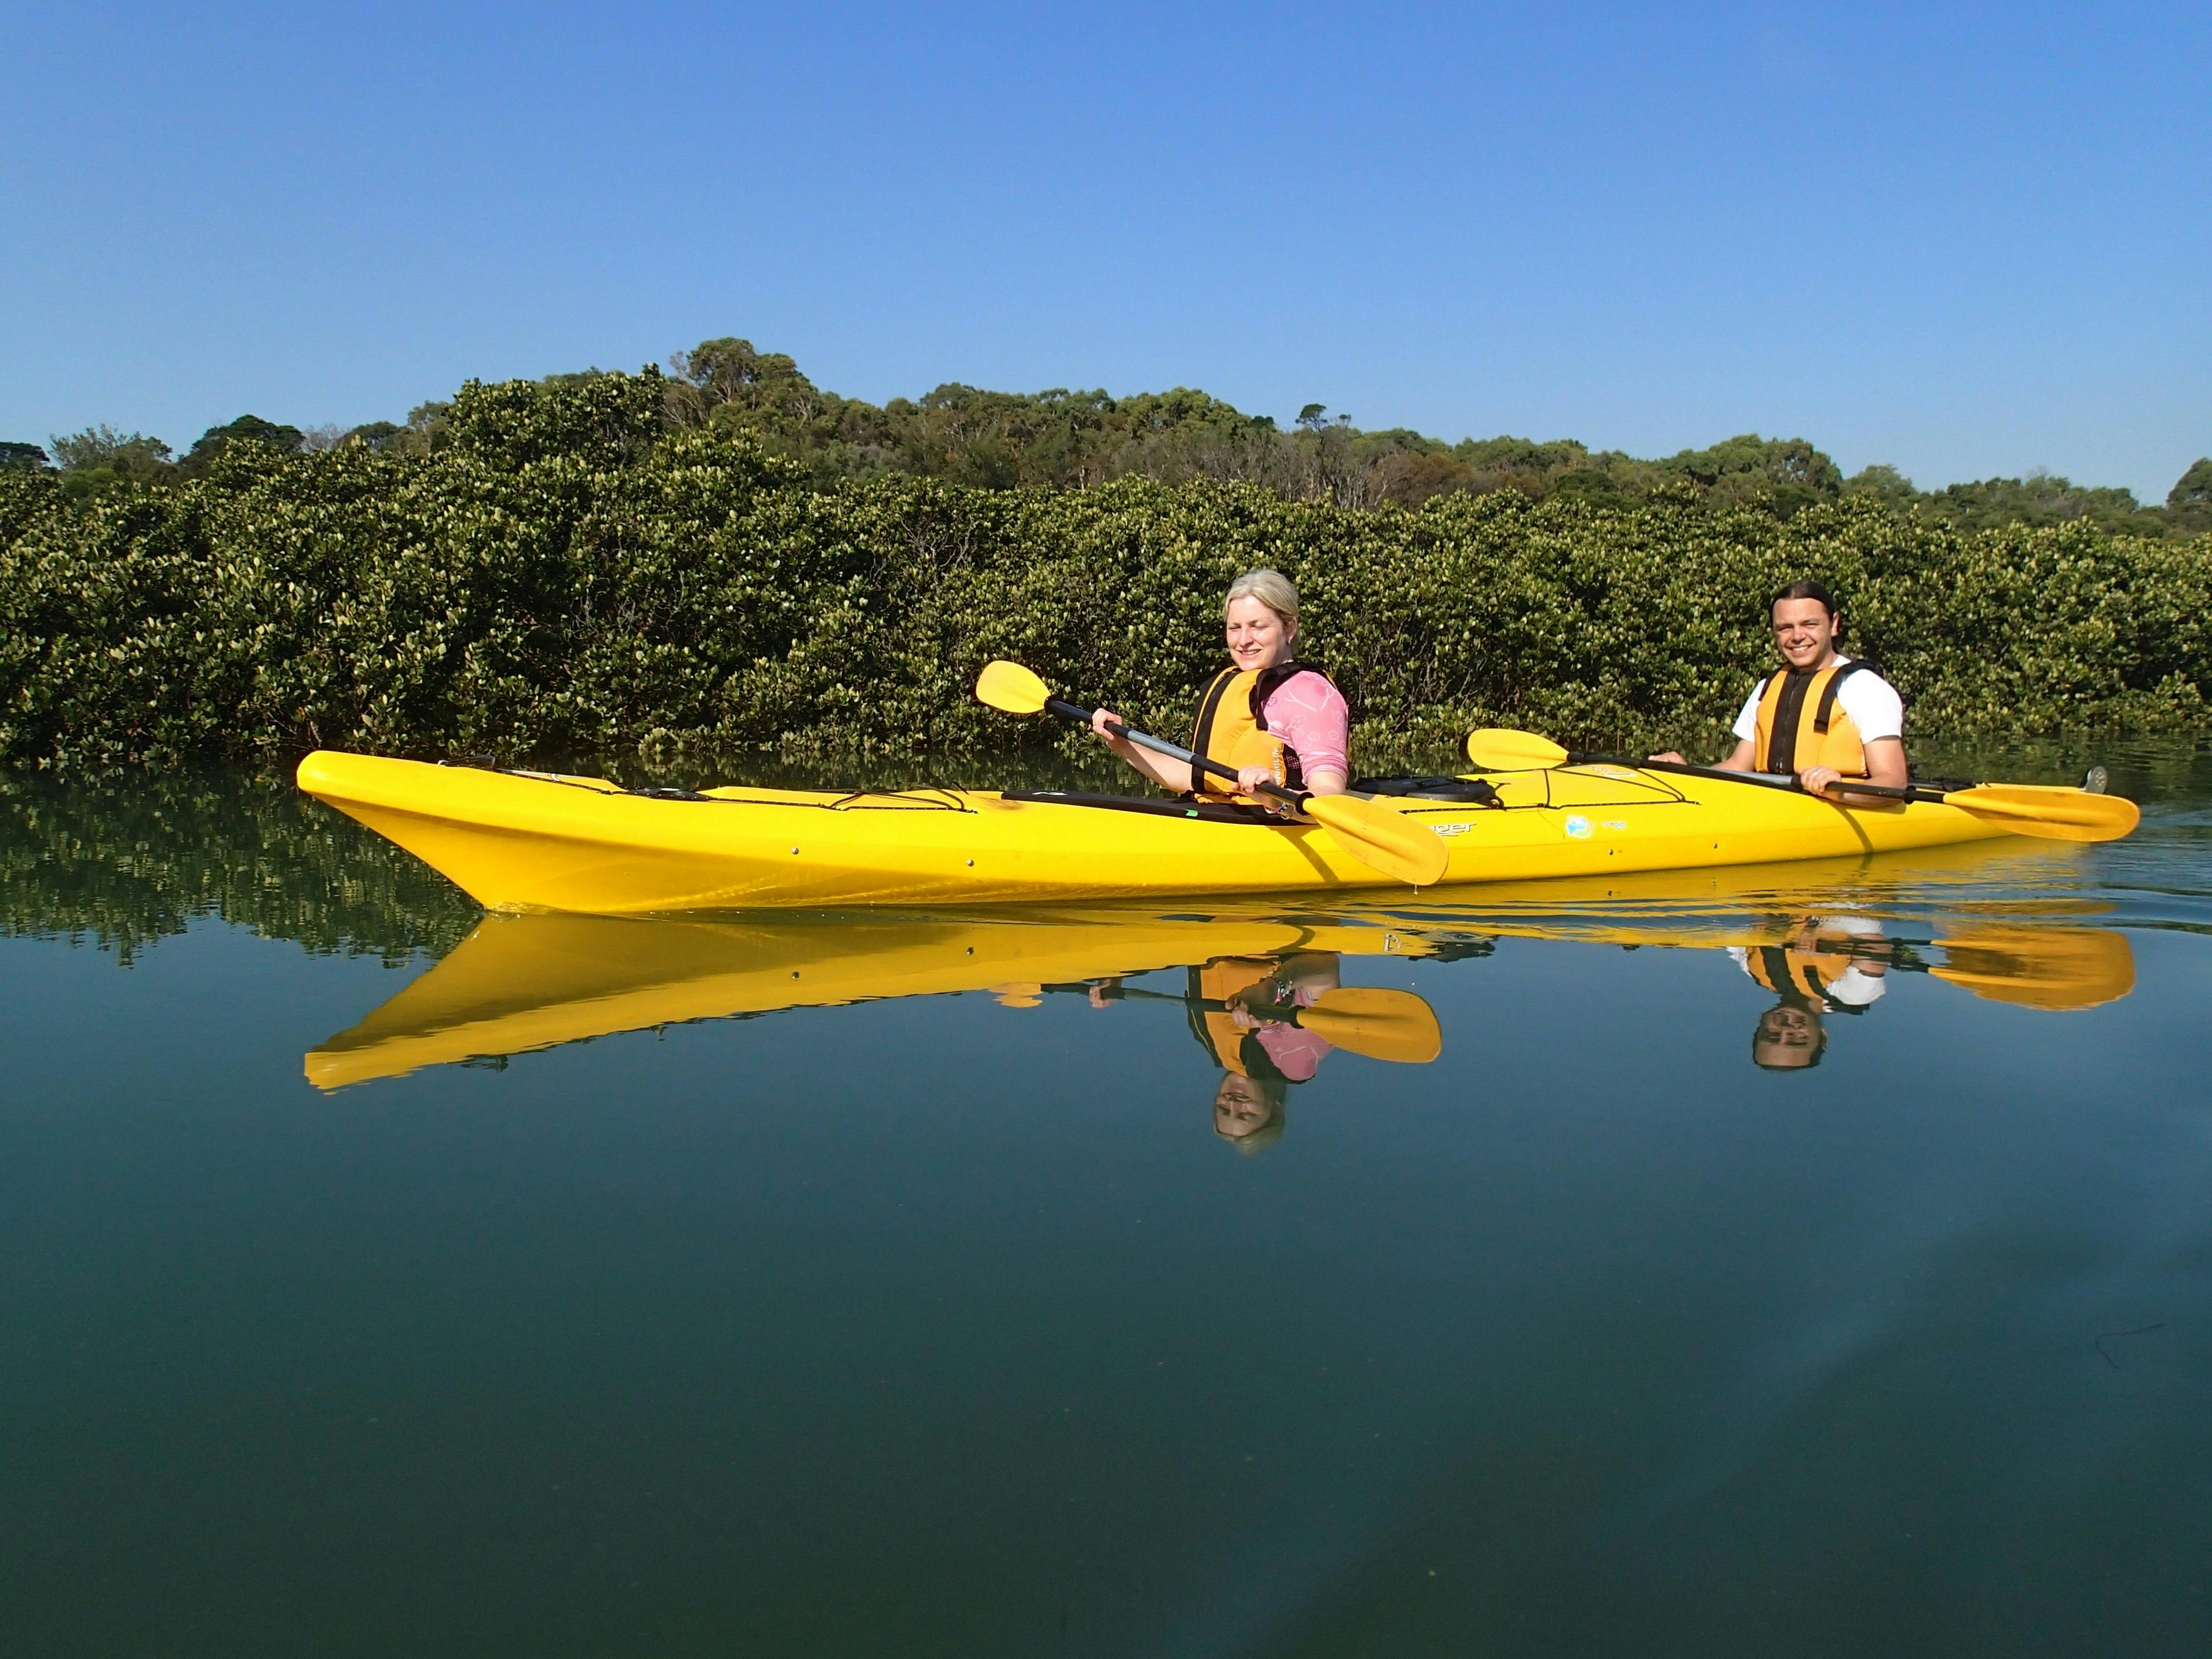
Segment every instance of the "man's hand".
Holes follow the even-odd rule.
[[[1648,756],[1649,760],[1675,764],[1689,764],[1679,751],[1669,750]]]
[[[1834,769],[1824,767],[1808,768],[1799,775],[1801,785],[1808,793],[1826,796],[1829,794],[1832,786],[1842,781],[1843,775]]]

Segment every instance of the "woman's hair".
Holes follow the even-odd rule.
[[[1297,623],[1300,601],[1297,588],[1286,576],[1272,568],[1261,568],[1243,573],[1231,582],[1224,599],[1224,611],[1240,598],[1254,598],[1291,624]]]

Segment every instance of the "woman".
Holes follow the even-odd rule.
[[[1127,764],[1171,791],[1212,799],[1261,800],[1257,792],[1267,782],[1318,796],[1345,792],[1348,780],[1348,705],[1322,671],[1296,660],[1299,601],[1296,587],[1279,571],[1262,568],[1241,575],[1230,586],[1224,606],[1224,629],[1231,665],[1215,677],[1200,699],[1191,749],[1231,769],[1238,779],[1235,791],[1212,776],[1194,777],[1190,764],[1136,746],[1107,731],[1121,718],[1109,708],[1095,711],[1093,729]]]

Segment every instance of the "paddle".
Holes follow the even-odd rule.
[[[1333,833],[1349,853],[1380,872],[1417,886],[1434,884],[1445,874],[1449,848],[1431,829],[1374,801],[1347,795],[1311,795],[1264,784],[1261,792],[1298,808]],[[1057,698],[1035,672],[1008,660],[988,663],[979,678],[976,690],[980,701],[1006,712],[1024,714],[1046,712],[1074,724],[1090,725],[1094,712]],[[1195,770],[1236,783],[1235,770],[1164,740],[1115,721],[1109,730],[1130,742],[1189,763]]]
[[[2023,836],[2080,842],[2100,842],[2121,838],[2135,830],[2141,816],[2135,804],[2123,798],[2063,787],[1981,783],[1961,790],[1941,791],[1919,786],[1890,787],[1850,781],[1840,787],[1849,794],[1951,805]],[[1607,764],[1802,791],[1795,775],[1736,771],[1679,763],[1571,751],[1537,734],[1508,729],[1482,729],[1469,734],[1465,750],[1474,765],[1486,770],[1548,769],[1564,765]]]
[[[1340,987],[1324,991],[1312,1006],[1291,1011],[1286,1021],[1267,1016],[1271,1023],[1288,1023],[1308,1030],[1334,1046],[1367,1057],[1395,1063],[1425,1064],[1437,1059],[1442,1048],[1440,1024],[1431,1006],[1413,993],[1382,988]],[[1188,998],[1139,988],[1115,987],[1103,993],[1110,1000],[1135,999],[1170,1002],[1215,1012],[1227,1012],[1230,1006],[1219,1000]],[[1082,985],[1053,986],[1038,989],[1086,993],[1094,988]]]

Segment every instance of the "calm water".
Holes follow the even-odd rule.
[[[7,1063],[0,1092],[0,1615],[9,1655],[2202,1654],[2212,1640],[2212,1102],[2204,1077],[2212,956],[2212,750],[2169,744],[2106,754],[2148,818],[2136,839],[2100,849],[2025,841],[1921,858],[1337,908],[641,922],[488,919],[408,860],[313,805],[221,778],[86,793],[11,782],[0,799]],[[2058,777],[2083,758],[2062,746],[1978,760],[1987,770]]]

